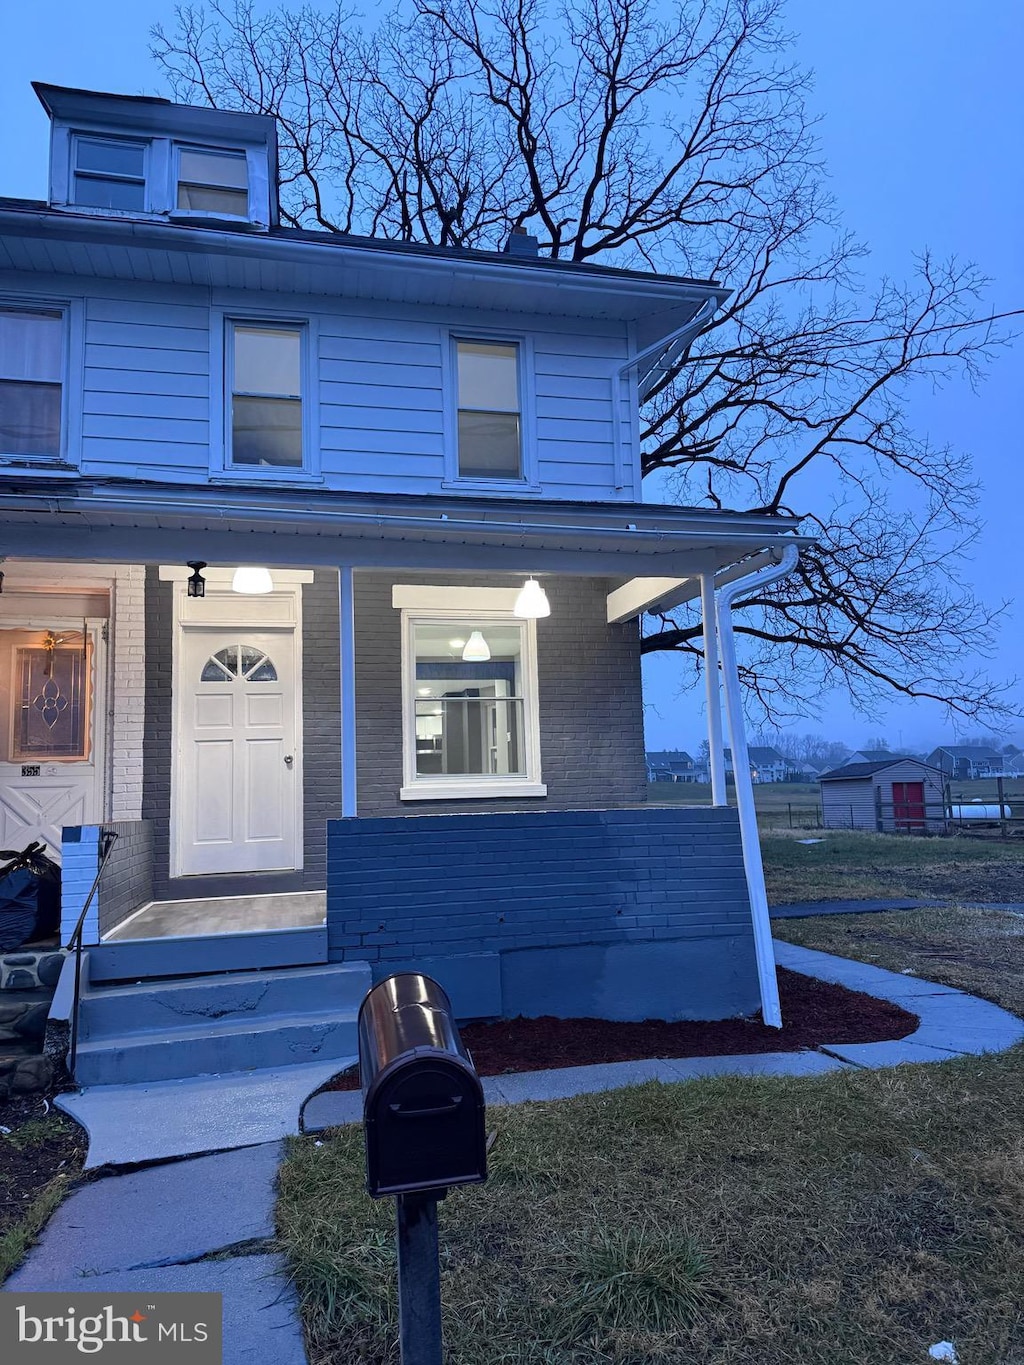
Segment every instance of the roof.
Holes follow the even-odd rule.
[[[932,752],[942,752],[956,758],[997,758],[1001,757],[1000,753],[992,747],[985,745],[940,745]]]
[[[819,781],[866,779],[883,770],[899,764],[910,763],[937,773],[942,771],[919,759],[908,756],[893,756],[885,760],[848,764],[819,776]]]
[[[910,757],[910,755],[901,755],[885,750],[875,750],[859,749],[854,752],[863,755],[863,762],[874,762],[879,763],[904,757]]]
[[[657,763],[668,764],[676,763],[693,765],[694,759],[685,751],[648,751],[645,756],[647,761],[653,765]]]
[[[62,551],[70,558],[95,554],[95,531],[118,532],[124,553],[139,554],[143,563],[175,553],[185,563],[199,544],[209,564],[237,562],[248,553],[284,567],[347,563],[404,568],[447,566],[467,572],[486,568],[522,571],[534,563],[539,570],[631,577],[637,574],[687,576],[734,563],[767,546],[800,542],[793,518],[644,504],[507,500],[480,497],[340,492],[284,487],[235,487],[169,484],[125,479],[49,478],[11,468],[0,470],[0,511],[5,517],[5,554],[38,551],[40,531],[60,535]]]
[[[772,747],[762,746],[748,746],[748,759],[757,764],[766,765],[786,762],[785,757]],[[724,749],[725,758],[732,760],[732,751],[728,747]]]

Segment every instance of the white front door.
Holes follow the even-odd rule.
[[[299,697],[294,630],[257,631],[242,627],[185,627],[181,629],[175,740],[176,778],[172,790],[172,826],[178,875],[252,872],[301,867],[299,830],[302,786],[297,742]]]
[[[63,827],[99,822],[104,818],[105,756],[105,649],[101,621],[55,620],[46,624],[28,623],[0,628],[0,850],[17,850],[36,840],[47,844],[46,855],[60,862]]]

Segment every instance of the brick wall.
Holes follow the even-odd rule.
[[[151,822],[139,820],[107,823],[102,828],[104,832],[110,831],[118,835],[113,844],[97,889],[99,934],[104,936],[153,897],[153,833]]]
[[[646,801],[647,788],[644,752],[638,623],[607,624],[606,596],[614,584],[594,578],[545,578],[544,586],[551,603],[551,616],[537,622],[538,676],[542,774],[548,797],[496,800],[402,802],[402,707],[401,612],[392,607],[392,583],[466,586],[467,578],[434,574],[360,574],[355,575],[358,808],[360,815],[372,816],[511,809],[569,809],[616,806]],[[520,576],[474,576],[472,586],[519,587]]]
[[[145,719],[146,664],[145,643],[145,567],[138,565],[118,567],[113,585],[110,614],[111,634],[111,676],[114,681],[111,702],[111,815],[114,820],[138,820],[141,814],[143,795],[143,754]]]
[[[358,818],[332,821],[328,828],[328,940],[331,960],[402,961],[419,956],[680,940],[750,937],[750,911],[736,811],[729,808],[648,807],[635,809],[427,816],[403,821]]]
[[[340,629],[339,624],[339,582],[337,570],[316,570],[313,582],[302,588],[304,845],[303,887],[320,890],[326,886],[327,845],[326,836],[327,821],[341,814]]]

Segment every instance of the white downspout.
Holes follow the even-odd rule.
[[[705,573],[700,576],[701,594],[709,764],[713,806],[722,807],[728,805],[722,728],[721,697],[719,674],[719,653],[715,606],[714,573]]]
[[[717,615],[726,716],[729,729],[745,871],[751,909],[763,1020],[766,1025],[780,1028],[782,1021],[775,962],[753,791],[732,620],[732,604],[740,596],[768,585],[789,575],[798,563],[799,550],[793,545],[785,547],[780,562],[725,586],[717,593]]]

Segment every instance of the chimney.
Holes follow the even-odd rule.
[[[537,257],[539,248],[539,242],[537,238],[527,233],[525,227],[518,226],[513,228],[503,248],[503,253],[517,256],[530,257]]]

